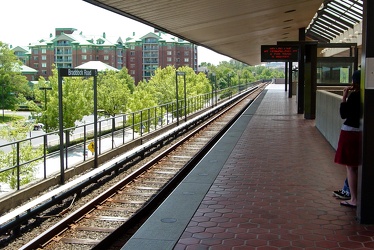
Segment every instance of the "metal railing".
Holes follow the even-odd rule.
[[[178,101],[178,106],[175,101],[154,107],[145,109],[130,113],[104,119],[98,120],[98,139],[97,144],[98,156],[113,149],[149,134],[177,121],[177,118],[186,117],[202,110],[217,105],[217,100],[221,101],[231,98],[233,93],[237,93],[251,86],[256,83],[251,83],[239,88],[236,86],[213,92],[188,98]],[[0,145],[0,151],[7,153],[12,153],[12,162],[5,168],[0,169],[0,174],[7,174],[14,177],[14,189],[19,190],[23,183],[22,179],[25,175],[24,172],[31,168],[36,170],[34,180],[40,180],[45,179],[60,171],[59,150],[60,139],[59,141],[58,131],[47,133],[30,131],[29,138]],[[92,151],[91,155],[89,149],[92,142],[93,144],[94,125],[92,121],[87,123],[79,124],[76,127],[64,129],[65,157],[65,169],[71,168],[94,157]],[[31,145],[34,150],[38,150],[42,153],[33,159],[28,159],[26,155],[22,155],[21,147],[26,145]],[[4,192],[1,188],[5,184],[0,182],[0,187],[0,191]],[[32,133],[40,133],[32,137]]]

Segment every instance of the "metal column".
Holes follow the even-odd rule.
[[[297,104],[298,114],[303,114],[304,112],[304,77],[305,71],[304,73],[305,51],[305,43],[300,42],[299,52],[299,56],[298,65],[299,69],[298,80],[297,102]],[[299,31],[299,41],[305,41],[305,28],[300,28]]]
[[[360,223],[365,224],[374,224],[374,201],[373,197],[374,189],[374,156],[373,152],[374,144],[374,46],[374,1],[370,0],[364,0],[363,15],[362,59],[361,63],[362,67],[361,82],[361,92],[363,92],[363,122],[362,126],[363,130],[362,157],[362,165],[359,169],[358,178],[358,198],[357,217]]]

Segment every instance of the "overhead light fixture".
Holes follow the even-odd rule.
[[[283,13],[290,13],[295,11],[297,10],[294,9],[286,11]]]

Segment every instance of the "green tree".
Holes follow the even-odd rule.
[[[154,92],[152,91],[152,87],[146,81],[142,81],[138,83],[138,84],[134,92],[130,97],[129,104],[129,109],[134,113],[134,117],[130,116],[128,119],[128,124],[134,124],[135,130],[140,131],[140,128],[143,127],[146,129],[142,132],[146,132],[152,120],[154,120],[155,116],[154,112],[147,111],[147,109],[157,106],[157,101],[154,96]],[[159,116],[159,112],[155,114]]]
[[[30,98],[31,94],[31,90],[28,85],[28,82],[25,76],[22,75],[21,70],[21,66],[22,64],[15,55],[8,47],[8,45],[0,41],[0,92],[2,100],[2,106],[6,109],[10,109],[14,110],[17,109],[21,101],[23,101],[25,97]]]
[[[62,86],[63,118],[63,124],[64,128],[70,128],[74,127],[76,121],[82,121],[84,116],[89,115],[93,113],[93,78],[73,77],[64,77]],[[47,124],[49,131],[58,130],[59,126],[59,104],[58,81],[58,73],[56,69],[53,69],[53,73],[48,82],[42,77],[39,80],[39,86],[42,87],[47,86],[53,88],[49,91],[47,91],[47,101],[46,110],[44,110],[45,104],[44,95],[44,91],[37,89],[35,91],[36,100],[40,101],[42,105],[38,108],[34,106],[34,109],[39,121]]]
[[[127,109],[128,100],[134,85],[134,81],[131,76],[127,74],[127,70],[123,69],[120,73],[110,70],[112,71],[99,72],[98,77],[98,109],[103,110],[106,115],[115,117],[114,116],[120,113],[126,113]],[[129,85],[131,88],[130,90]]]
[[[43,153],[43,149],[42,146],[37,147],[33,147],[29,141],[25,141],[23,142],[15,143],[11,145],[11,150],[8,152],[0,151],[0,170],[7,170],[5,171],[1,171],[0,176],[0,182],[9,184],[12,189],[16,188],[18,175],[17,174],[17,168],[14,167],[17,165],[17,154],[19,157],[20,170],[19,172],[20,186],[28,183],[35,179],[35,175],[37,168],[37,164],[42,160],[38,160],[30,162],[30,161],[41,157]],[[29,127],[25,126],[22,121],[10,122],[7,126],[3,126],[0,130],[0,138],[7,140],[9,142],[13,142],[21,140],[26,138]]]

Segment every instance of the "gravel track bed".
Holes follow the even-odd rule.
[[[85,195],[76,200],[72,206],[70,211],[62,216],[58,216],[58,212],[55,213],[56,217],[51,217],[42,221],[37,227],[27,232],[23,232],[21,236],[11,242],[3,248],[0,244],[0,248],[5,250],[11,250],[18,249],[30,241],[35,238],[40,234],[56,224],[63,218],[85,205],[88,201],[92,200],[112,186],[133,172],[138,168],[143,165],[147,162],[151,160],[154,156],[150,155],[140,161],[136,164],[125,171],[120,173],[116,176],[111,179],[107,182],[103,183],[95,189],[88,192],[81,192],[85,194]],[[153,195],[148,190],[137,190],[138,193],[142,194]],[[172,142],[159,149],[162,151],[165,150],[176,142]],[[49,209],[50,212],[56,209],[60,211],[59,207],[63,207],[63,205],[59,205]],[[132,204],[129,206],[134,208],[134,211],[140,207],[135,204]],[[76,249],[91,249],[84,245],[81,244],[82,248],[73,248]],[[42,193],[38,197],[50,191],[56,187],[53,187]],[[63,203],[66,205],[70,205],[72,199],[70,199]],[[74,177],[73,179],[77,178],[85,173],[79,175]],[[56,248],[52,249],[56,250]]]

